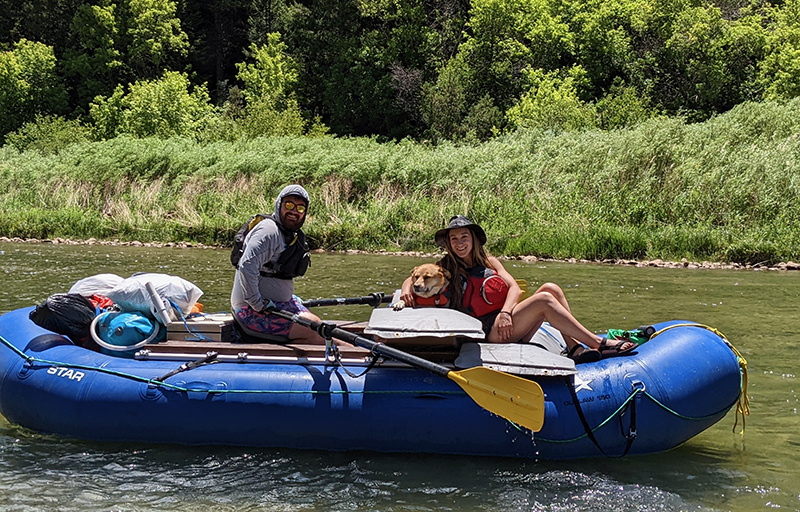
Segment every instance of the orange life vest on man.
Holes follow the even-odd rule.
[[[466,281],[462,302],[462,306],[466,312],[472,316],[479,318],[502,309],[506,299],[509,289],[505,281],[499,276],[495,270],[481,266],[476,266],[469,270],[469,275]]]

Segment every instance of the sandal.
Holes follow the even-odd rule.
[[[611,340],[604,337],[598,349],[603,358],[620,356],[628,354],[637,348],[637,344],[623,338],[615,338]],[[617,343],[613,345],[609,343],[611,341],[616,341]]]
[[[581,344],[577,344],[571,348],[567,354],[567,357],[573,360],[577,364],[587,363],[599,361],[602,357],[601,353],[598,350],[585,347]],[[579,349],[583,350],[578,351]]]

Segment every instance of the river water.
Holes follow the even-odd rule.
[[[798,348],[800,341],[800,273],[766,271],[678,269],[619,267],[580,264],[505,262],[512,274],[528,281],[530,289],[549,280],[563,286],[576,317],[591,329],[626,328],[673,319],[690,320],[717,327],[748,360],[751,413],[741,436],[741,422],[734,433],[734,413],[680,447],[669,452],[647,456],[550,462],[472,457],[338,453],[276,449],[219,448],[93,443],[42,435],[11,425],[0,416],[0,510],[189,510],[496,511],[650,511],[800,509],[800,450],[797,388]],[[78,278],[110,271],[124,277],[138,271],[161,272],[185,277],[203,289],[206,312],[226,311],[233,273],[225,250],[0,243],[0,268],[4,277],[0,293],[0,312],[40,303],[52,293],[65,292]],[[307,276],[297,281],[296,291],[303,299],[358,295],[396,289],[420,259],[409,257],[317,254]],[[315,309],[322,318],[366,320],[370,311],[365,305]]]

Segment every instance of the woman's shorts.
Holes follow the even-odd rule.
[[[239,308],[234,308],[233,312],[236,316],[239,322],[245,327],[251,330],[277,336],[288,337],[293,323],[291,320],[285,319],[270,313],[263,313],[256,311],[247,305]],[[274,303],[277,308],[294,314],[309,311],[294,294],[291,301]]]
[[[500,314],[501,310],[497,310],[481,317],[478,319],[481,321],[483,330],[487,338],[488,338],[494,324],[496,317]]]

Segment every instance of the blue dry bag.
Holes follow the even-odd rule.
[[[115,311],[102,313],[96,320],[98,338],[94,338],[106,354],[128,357],[133,357],[135,351],[156,338],[160,331],[156,324],[141,314],[134,312],[119,312]]]

